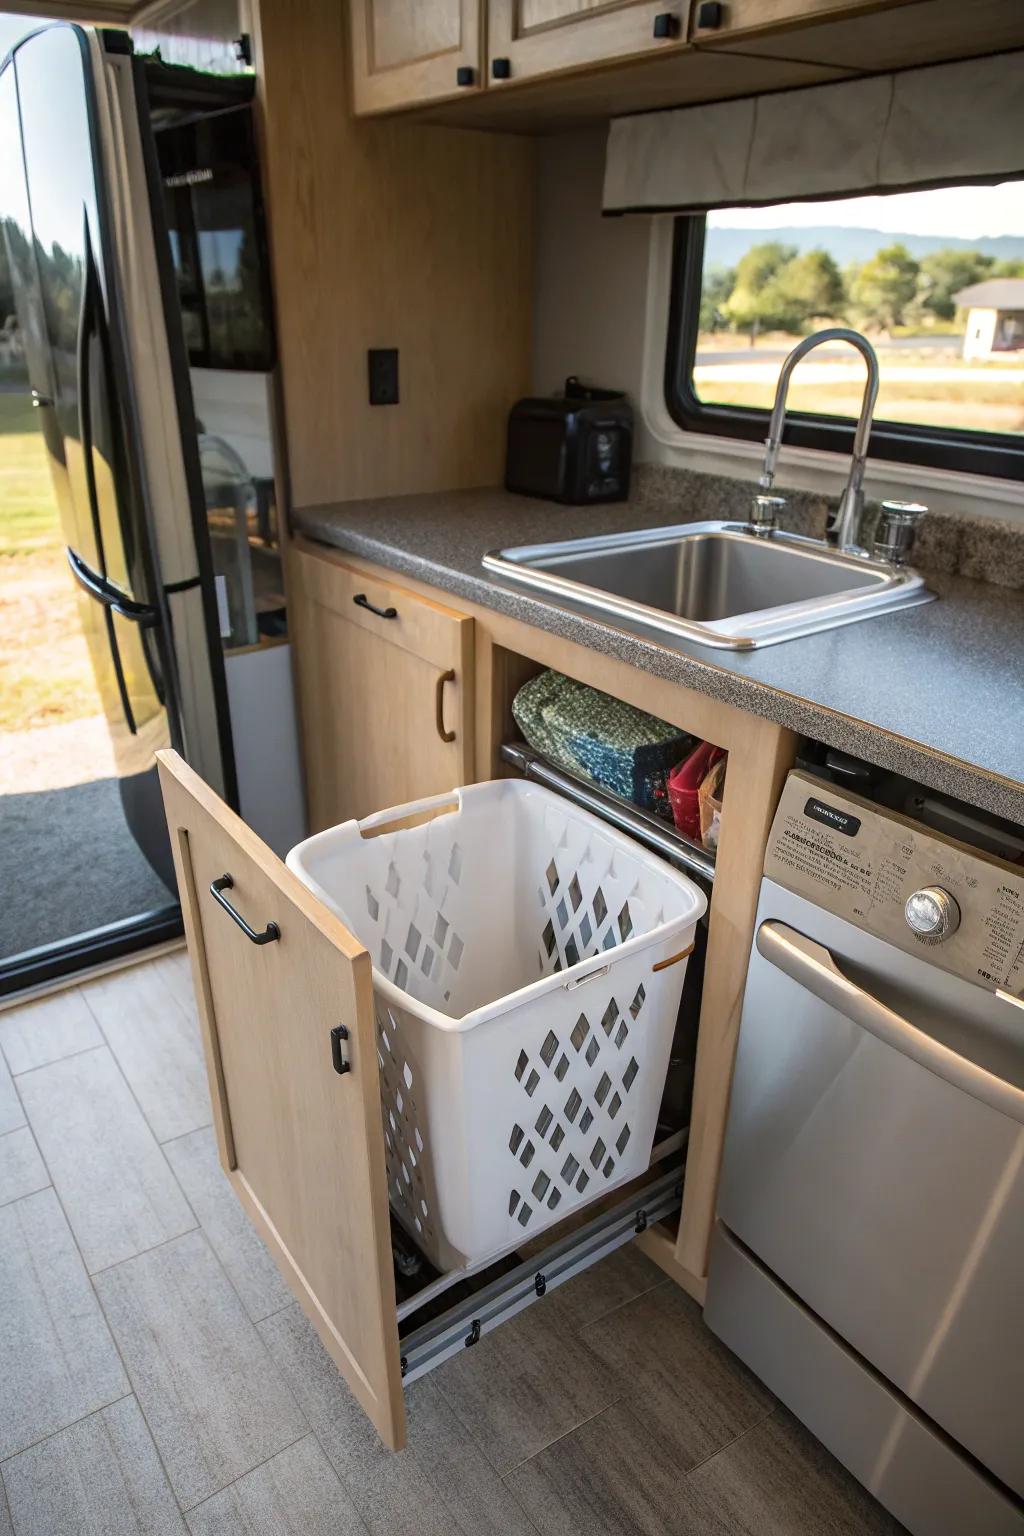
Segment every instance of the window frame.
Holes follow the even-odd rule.
[[[674,220],[672,267],[664,388],[666,408],[682,431],[756,442],[766,439],[770,411],[766,408],[709,404],[699,400],[692,382],[698,336],[706,215],[687,215]],[[870,439],[869,458],[1015,481],[1024,480],[1024,434],[1018,440],[1006,434],[875,420]],[[789,410],[783,438],[787,445],[848,455],[852,452],[855,424],[851,418]]]

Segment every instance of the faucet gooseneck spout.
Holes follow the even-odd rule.
[[[845,341],[857,349],[865,359],[867,374],[860,415],[855,432],[849,476],[837,510],[830,515],[826,530],[826,541],[849,553],[863,553],[859,542],[860,524],[863,507],[863,482],[868,444],[879,385],[879,372],[877,356],[869,341],[861,333],[842,327],[831,327],[815,333],[803,339],[786,358],[780,372],[769,428],[759,486],[762,492],[769,492],[774,484],[776,464],[784,430],[789,383],[796,365],[814,348],[831,341]]]

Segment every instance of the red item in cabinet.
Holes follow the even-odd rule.
[[[724,750],[711,743],[703,742],[670,773],[668,780],[668,793],[675,825],[682,834],[696,842],[700,842],[699,788],[708,771],[724,754]]]

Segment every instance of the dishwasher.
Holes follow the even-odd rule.
[[[1024,868],[938,834],[858,796],[795,770],[787,780],[768,843],[740,1026],[705,1310],[707,1324],[915,1536],[1023,1536],[1024,1521]]]

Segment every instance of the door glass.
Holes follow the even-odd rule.
[[[176,273],[190,363],[195,367],[265,372],[273,366],[273,336],[263,235],[253,171],[256,152],[249,106],[215,114],[204,120],[163,129],[158,136],[166,215]]]
[[[80,326],[89,281],[102,294],[97,269],[88,270],[97,206],[91,166],[83,71],[77,33],[64,26],[31,39],[0,74],[0,888],[0,992],[18,984],[26,951],[46,950],[41,970],[85,934],[160,911],[172,920],[175,898],[148,855],[159,856],[148,832],[161,828],[141,793],[154,746],[166,744],[166,717],[158,697],[152,635],[117,617],[79,589],[69,572],[66,548],[71,541],[93,569],[102,570],[102,553],[119,582],[127,580],[118,496],[123,477],[116,447],[119,429],[111,393],[100,303],[93,322]],[[27,185],[19,111],[19,73],[29,106],[33,176]],[[83,452],[80,380],[84,376],[95,452]],[[91,464],[99,518],[93,518],[86,468]],[[124,698],[134,717],[135,733],[128,728]]]
[[[132,551],[123,537],[132,524],[118,506],[116,425],[110,415],[109,359],[104,355],[102,321],[104,302],[100,234],[92,144],[80,34],[71,28],[55,26],[16,54],[17,78],[37,264],[56,383],[55,417],[64,443],[69,493],[60,506],[68,545],[129,593],[134,589],[129,568]],[[94,479],[96,495],[87,481]]]

